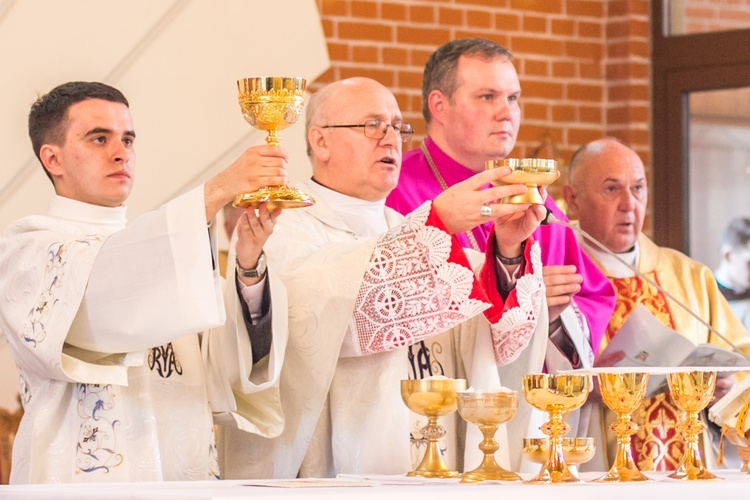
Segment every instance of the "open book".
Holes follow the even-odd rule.
[[[750,361],[741,354],[710,344],[695,345],[690,340],[663,324],[643,306],[639,304],[599,356],[599,360],[623,358],[611,364],[617,367],[674,367],[685,366],[708,367],[734,367],[747,366],[750,371]],[[650,397],[667,390],[666,377],[650,375],[646,397]]]

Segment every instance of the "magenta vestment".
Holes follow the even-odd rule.
[[[568,228],[555,224],[540,226],[534,233],[534,240],[540,242],[543,265],[575,265],[578,273],[582,275],[583,279],[580,292],[575,296],[575,303],[586,319],[589,327],[593,352],[598,352],[598,347],[613,311],[615,299],[611,284],[579,246],[574,232]],[[427,200],[432,200],[444,190],[432,171],[421,149],[416,148],[404,154],[399,184],[386,200],[386,204],[402,214],[408,214]],[[472,176],[474,172],[455,161],[445,153],[428,137],[424,143],[447,186],[451,186]],[[485,244],[493,224],[489,222],[473,229],[473,233],[481,251],[485,250]],[[557,218],[567,221],[566,217],[558,208],[552,199],[548,197],[545,204]],[[455,235],[465,248],[472,248],[468,236],[464,233]]]

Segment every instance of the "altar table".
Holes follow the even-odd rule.
[[[348,476],[335,479],[310,481],[304,480],[273,481],[236,480],[181,482],[13,485],[0,485],[0,499],[87,499],[108,500],[131,499],[188,499],[317,500],[341,498],[404,500],[418,498],[454,500],[458,498],[465,499],[491,500],[521,498],[559,500],[644,500],[648,499],[709,500],[731,500],[745,498],[750,494],[750,475],[736,470],[714,471],[725,479],[718,481],[679,481],[668,479],[665,473],[647,473],[654,481],[646,483],[608,484],[594,483],[543,485],[507,482],[487,482],[471,485],[459,484],[457,480],[427,480],[397,476]],[[587,481],[601,474],[584,472],[581,477]]]

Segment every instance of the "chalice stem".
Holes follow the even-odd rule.
[[[617,449],[615,459],[611,468],[605,475],[595,480],[597,482],[618,482],[649,481],[649,478],[640,471],[634,461],[631,448],[631,437],[638,429],[638,425],[631,421],[631,417],[629,413],[621,413],[617,415],[619,420],[610,426],[610,430],[617,435]]]
[[[268,129],[268,134],[266,138],[266,141],[268,145],[273,146],[278,146],[280,142],[277,132],[277,130],[273,129],[269,130]]]
[[[706,427],[704,423],[700,421],[697,411],[688,411],[686,417],[685,422],[678,425],[678,430],[684,434],[686,445],[686,450],[682,462],[674,472],[668,476],[674,479],[701,480],[706,480],[721,479],[708,471],[705,467],[701,456],[698,441],[698,436],[704,431]]]
[[[427,445],[424,456],[418,467],[414,470],[409,472],[406,476],[419,476],[431,478],[440,477],[455,477],[459,472],[450,470],[445,462],[439,449],[439,439],[443,437],[446,433],[445,429],[438,424],[438,417],[429,415],[427,425],[420,430],[427,440]]]
[[[530,481],[533,482],[550,482],[554,483],[569,482],[582,482],[574,472],[567,465],[564,455],[564,451],[562,443],[562,436],[569,432],[571,428],[563,419],[564,413],[557,411],[549,411],[550,417],[550,421],[541,428],[542,432],[550,436],[549,440],[550,444],[548,459],[537,476]]]

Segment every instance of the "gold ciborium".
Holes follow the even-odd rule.
[[[591,382],[588,375],[569,374],[530,374],[523,377],[523,389],[525,400],[534,407],[549,414],[550,420],[539,428],[548,436],[550,444],[547,458],[539,474],[530,480],[531,483],[569,483],[582,481],[567,465],[562,444],[562,436],[571,430],[570,426],[564,422],[564,416],[571,411],[576,409],[583,405],[587,398],[591,387]]]
[[[648,477],[641,473],[634,461],[631,449],[631,436],[637,431],[639,426],[631,420],[631,413],[636,410],[643,400],[648,382],[648,373],[599,373],[598,378],[602,399],[606,406],[617,415],[617,421],[611,424],[609,428],[617,437],[617,450],[615,459],[609,471],[603,476],[594,481],[599,482],[624,482],[649,481]]]
[[[521,481],[520,476],[497,465],[494,455],[499,446],[494,437],[499,425],[512,419],[516,412],[518,405],[518,393],[514,391],[499,391],[458,392],[458,411],[462,418],[468,422],[477,425],[484,438],[479,447],[484,454],[482,463],[475,469],[462,475],[461,482],[468,483],[492,480]]]
[[[409,409],[418,414],[426,416],[428,420],[427,425],[421,429],[421,433],[428,440],[424,458],[416,469],[407,473],[407,476],[419,476],[429,478],[444,478],[457,477],[460,472],[449,470],[439,451],[438,441],[446,434],[446,429],[438,424],[438,417],[449,414],[457,410],[457,392],[466,390],[466,380],[462,379],[434,378],[407,380],[401,380],[401,395],[404,402]]]
[[[304,78],[290,77],[257,77],[238,80],[239,101],[243,116],[248,123],[257,129],[267,131],[266,143],[273,146],[280,144],[277,131],[288,127],[296,122],[301,115],[304,103],[306,82]],[[315,203],[312,197],[291,186],[280,186],[265,186],[251,193],[241,194],[235,197],[233,204],[238,207],[244,208],[251,207],[256,208],[264,201],[270,211],[279,206],[285,209],[311,206]]]
[[[672,398],[678,408],[686,412],[685,420],[676,426],[677,430],[683,434],[686,442],[686,448],[684,456],[678,468],[667,477],[683,480],[706,480],[721,479],[708,471],[704,466],[698,444],[698,438],[707,427],[699,418],[699,414],[708,404],[713,396],[718,372],[699,371],[685,372],[671,373],[667,375],[667,379]]]
[[[485,166],[487,170],[506,166],[512,169],[511,174],[492,184],[498,185],[515,184],[525,184],[528,189],[525,193],[504,198],[502,203],[531,204],[543,204],[544,200],[539,188],[543,186],[548,186],[558,178],[557,163],[554,159],[522,158],[513,158],[501,160],[488,160]]]
[[[562,438],[561,444],[566,463],[570,466],[576,466],[590,461],[595,455],[596,449],[594,438],[590,437],[572,437],[570,438]],[[523,438],[523,444],[522,453],[525,458],[532,462],[542,464],[547,461],[549,454],[549,438]]]

